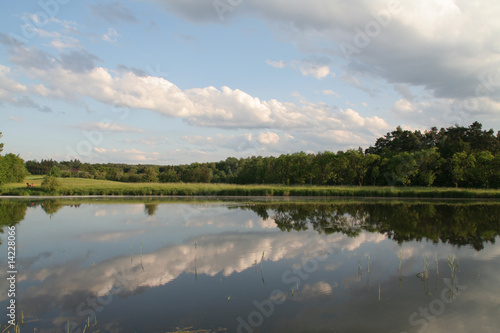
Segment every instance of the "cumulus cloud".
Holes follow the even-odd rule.
[[[12,59],[22,68],[30,70],[29,74],[42,82],[43,87],[52,91],[52,95],[62,95],[68,98],[89,97],[112,106],[151,110],[164,115],[183,118],[192,125],[207,127],[236,128],[297,128],[315,122],[314,115],[324,115],[325,111],[322,105],[315,106],[311,105],[300,106],[275,100],[261,100],[243,91],[224,86],[220,89],[213,87],[197,88],[182,90],[173,83],[160,77],[137,75],[137,71],[125,71],[117,72],[95,66],[96,57],[84,51],[76,51],[62,55],[60,60],[36,48],[20,47],[13,51]],[[38,64],[29,61],[39,56]],[[85,85],[79,84],[86,81]]]
[[[266,133],[260,133],[257,139],[258,142],[265,145],[272,144],[274,144],[280,141],[280,138],[278,134],[272,132],[268,132]]]
[[[304,2],[300,0],[271,0],[263,2],[257,1],[246,2],[244,8],[236,8],[232,15],[244,16],[249,15],[267,19],[303,51],[321,57],[333,57],[345,62],[347,71],[353,74],[360,72],[396,85],[396,89],[408,100],[412,101],[412,94],[406,87],[422,87],[436,98],[451,98],[461,101],[471,98],[482,98],[490,104],[500,102],[500,86],[497,73],[500,66],[500,43],[497,37],[500,32],[500,25],[497,19],[500,15],[500,8],[494,0],[460,1],[447,0],[441,1],[429,0],[397,2],[388,2],[384,0],[323,1],[319,0]],[[153,0],[163,3],[170,11],[194,21],[222,23],[211,6],[211,0],[198,1],[195,7],[191,1],[176,0],[168,1]],[[304,74],[319,78],[328,76],[326,67],[296,67]],[[289,61],[267,61],[270,66],[278,68],[290,66]],[[346,58],[345,50],[346,44],[355,50]],[[486,107],[488,103],[475,104]],[[378,95],[379,90],[370,92]],[[478,96],[478,90],[485,93]]]
[[[450,98],[434,99],[416,98],[412,101],[405,99],[401,99],[395,102],[391,109],[391,113],[397,118],[417,124],[421,127],[438,123],[448,125],[471,123],[481,117],[486,119],[490,119],[500,112],[500,103],[485,97],[479,98],[470,98],[462,100],[458,100]]]
[[[17,66],[19,71],[24,71],[37,83],[29,87],[32,92],[44,97],[63,99],[73,102],[85,98],[90,98],[105,104],[117,107],[152,111],[165,116],[180,118],[192,126],[228,129],[244,129],[253,130],[245,135],[205,137],[186,136],[184,141],[200,146],[212,146],[214,151],[218,147],[241,151],[256,149],[255,153],[264,152],[284,152],[295,151],[299,148],[307,151],[316,150],[325,150],[323,144],[360,145],[369,144],[381,128],[385,131],[387,124],[379,117],[365,117],[353,110],[338,112],[328,104],[310,102],[301,96],[299,103],[282,102],[275,99],[263,100],[239,89],[223,86],[219,88],[211,86],[201,88],[181,89],[174,83],[164,78],[151,75],[141,70],[121,65],[115,70],[97,66],[98,57],[82,49],[74,50],[56,57],[35,47],[20,46],[10,49],[11,59]],[[136,129],[116,124],[85,123],[82,128],[121,132],[140,132]],[[315,74],[318,78],[323,75],[320,68],[311,65],[303,70],[319,71]],[[5,68],[0,80],[8,80],[7,72]],[[140,160],[151,160],[141,154],[137,154]],[[359,133],[359,128],[364,126],[364,133]],[[115,153],[107,150],[107,154]],[[288,133],[294,131],[293,136]]]

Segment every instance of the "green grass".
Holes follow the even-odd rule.
[[[309,196],[316,196],[369,197],[402,197],[425,198],[500,198],[500,190],[442,188],[434,187],[430,188],[422,187],[381,187],[367,186],[363,187],[349,186],[314,186],[304,185],[296,186],[274,185],[245,185],[223,184],[175,183],[125,183],[103,180],[97,180],[78,178],[59,178],[62,185],[61,189],[56,192],[46,192],[41,188],[42,176],[29,176],[23,183],[3,185],[0,189],[0,195],[27,196],[42,196],[53,195],[60,196],[93,195],[168,196],[176,195],[183,196]],[[34,188],[27,188],[26,183],[34,184]]]

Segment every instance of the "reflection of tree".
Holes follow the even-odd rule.
[[[157,204],[153,204],[149,203],[144,205],[144,211],[147,216],[154,216],[157,210],[159,205]]]
[[[55,200],[44,200],[41,204],[42,209],[49,215],[52,216],[57,213],[60,209],[64,207],[64,205],[61,201]]]
[[[282,231],[298,231],[307,230],[309,226],[320,233],[330,234],[340,232],[354,238],[363,230],[387,234],[389,238],[401,243],[415,240],[420,241],[425,238],[436,243],[440,241],[460,246],[470,245],[478,251],[484,248],[484,243],[495,243],[495,237],[500,234],[500,225],[497,221],[500,211],[500,205],[494,204],[455,204],[433,203],[347,203],[325,204],[320,203],[306,204],[258,204],[245,208],[255,211],[260,217],[265,218],[271,216]]]
[[[15,225],[24,219],[27,208],[27,202],[17,202],[0,200],[0,233],[4,233],[4,228],[7,226],[11,226]],[[0,242],[1,245],[1,239]]]
[[[21,202],[5,201],[1,200],[0,203],[0,226],[10,225],[8,226],[13,225],[23,220],[26,212],[27,206],[27,202]]]

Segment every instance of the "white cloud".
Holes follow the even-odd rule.
[[[205,147],[210,146],[215,150],[220,147],[240,151],[255,149],[260,152],[292,152],[301,149],[305,151],[325,150],[324,144],[336,143],[340,145],[364,145],[372,142],[379,129],[388,127],[383,119],[376,117],[366,117],[351,109],[339,112],[325,103],[313,103],[300,96],[299,103],[282,102],[274,99],[262,100],[241,90],[224,86],[219,89],[212,86],[202,88],[182,89],[167,79],[127,70],[114,71],[94,64],[100,58],[83,50],[62,54],[60,59],[54,57],[33,47],[28,48],[22,46],[13,51],[12,59],[36,82],[30,89],[40,96],[67,100],[73,103],[83,98],[89,98],[114,107],[149,110],[168,117],[181,118],[192,126],[228,129],[248,129],[255,130],[244,136],[218,136],[207,138],[188,136],[184,138],[187,142]],[[107,124],[92,122],[80,125],[80,128],[119,132],[141,132],[140,129],[114,123]],[[137,158],[142,161],[152,159],[138,153]],[[320,69],[313,66],[311,70],[318,70],[318,77],[322,75]],[[39,59],[37,64],[27,61],[34,58]],[[293,130],[292,136],[281,136]],[[324,92],[328,94],[334,94],[333,90]],[[263,132],[266,128],[271,131]]]
[[[108,132],[128,132],[141,133],[145,131],[143,130],[138,128],[134,128],[128,125],[121,125],[116,123],[112,123],[101,121],[99,122],[94,122],[84,123],[77,126],[79,128],[85,130],[96,130]]]
[[[117,37],[121,36],[119,35],[115,28],[108,28],[108,29],[107,33],[102,36],[102,39],[105,41],[112,43],[116,43],[117,41]]]
[[[186,135],[181,138],[187,142],[206,149],[212,150],[216,150],[220,148],[231,149],[231,150],[240,152],[245,151],[256,148],[256,141],[252,133],[244,133],[246,134],[234,135],[228,135],[218,134],[214,136],[209,136],[207,137],[199,135]]]
[[[340,110],[341,116],[339,117],[343,120],[353,128],[360,127],[365,127],[370,130],[373,134],[379,133],[392,128],[386,121],[381,118],[377,116],[367,117],[363,117],[357,112],[352,109],[348,109],[344,110]]]
[[[266,63],[272,67],[281,69],[287,67],[289,67],[297,70],[304,76],[311,76],[317,79],[322,79],[329,76],[335,77],[335,74],[331,72],[330,67],[322,61],[305,60],[301,60],[285,61],[286,60],[275,61],[267,60]]]
[[[38,28],[34,28],[34,32],[36,32],[40,37],[47,38],[60,38],[61,36],[61,34],[59,32],[55,31],[48,31]]]
[[[320,65],[310,62],[301,62],[301,63],[297,65],[297,67],[301,73],[305,76],[312,76],[317,79],[322,79],[330,75],[331,74],[329,66],[324,65]],[[331,75],[334,76],[334,74]]]
[[[119,231],[109,232],[89,233],[81,234],[78,238],[84,241],[89,242],[113,242],[139,236],[145,232],[145,230],[132,230],[128,231]],[[98,214],[94,216],[99,216]]]
[[[365,119],[359,115],[359,113],[351,109],[346,109],[348,110],[341,110],[342,117],[350,124],[354,125],[355,126],[364,126],[365,123]]]
[[[269,132],[265,133],[260,133],[257,140],[260,143],[265,145],[274,144],[280,141],[280,138],[278,134],[272,132]]]
[[[322,93],[324,95],[338,97],[340,98],[341,96],[339,93],[333,90],[327,89],[328,90],[323,90]]]
[[[23,93],[27,91],[27,87],[24,85],[17,82],[13,79],[9,77],[11,71],[9,67],[0,64],[0,99],[9,100],[11,99],[10,93]]]
[[[395,103],[393,107],[393,111],[397,113],[406,114],[417,111],[416,110],[416,106],[410,101],[406,99],[400,99]]]
[[[270,21],[282,38],[286,38],[305,54],[321,57],[335,58],[347,64],[347,71],[351,76],[359,73],[394,84],[402,84],[411,87],[422,87],[436,98],[453,98],[459,101],[467,98],[478,97],[475,93],[477,86],[500,67],[500,42],[497,37],[500,33],[500,8],[496,0],[477,0],[473,1],[451,0],[392,1],[380,0],[354,0],[347,2],[339,0],[328,1],[314,0],[305,2],[301,0],[247,1],[244,7],[234,11],[230,15],[243,16],[254,16]],[[198,1],[195,7],[191,1],[173,0],[164,3],[168,10],[195,21],[222,23],[210,5],[211,1]],[[304,74],[320,78],[328,76],[326,65],[317,67],[301,66],[295,62],[295,67]],[[356,48],[351,60],[345,58],[340,45],[348,45]],[[270,65],[280,68],[292,66],[292,61],[267,61]],[[485,99],[500,103],[500,89],[496,88]],[[370,28],[373,32],[362,43],[359,32]],[[351,84],[363,88],[352,80]],[[405,98],[410,100],[410,95],[406,94]]]
[[[427,127],[434,126],[438,123],[446,125],[465,124],[478,120],[490,121],[499,117],[495,115],[500,114],[500,102],[496,102],[491,99],[486,97],[476,98],[471,98],[460,101],[453,99],[427,99],[420,97],[415,97],[414,101],[410,101],[406,99],[401,99],[394,103],[391,110],[394,116],[404,121],[409,121],[419,125],[417,127]]]
[[[101,147],[95,147],[93,150],[94,154],[93,155],[96,161],[103,162],[109,162],[110,160],[119,161],[125,163],[129,162],[138,163],[161,163],[159,152],[147,152],[138,150],[133,148],[129,149],[118,149],[114,148],[110,149]]]
[[[53,39],[50,44],[53,47],[60,50],[68,48],[77,48],[81,46],[79,41],[75,38],[66,36],[61,36],[63,37]]]
[[[147,137],[149,138],[133,139],[128,138],[124,140],[125,143],[132,144],[140,144],[150,146],[156,146],[167,143],[170,139],[167,137]]]
[[[285,68],[286,66],[286,62],[284,60],[276,61],[266,60],[266,63],[271,66],[275,68]]]

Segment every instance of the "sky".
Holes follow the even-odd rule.
[[[141,0],[119,1],[27,0],[4,3],[0,16],[0,130],[5,153],[19,154],[25,160],[55,159],[59,161],[74,159],[89,163],[172,164],[221,161],[228,157],[271,156],[302,151],[309,153],[367,148],[379,137],[399,126],[411,130],[425,130],[433,127],[467,126],[477,120],[487,129],[500,130],[500,6],[497,0],[265,0]]]

